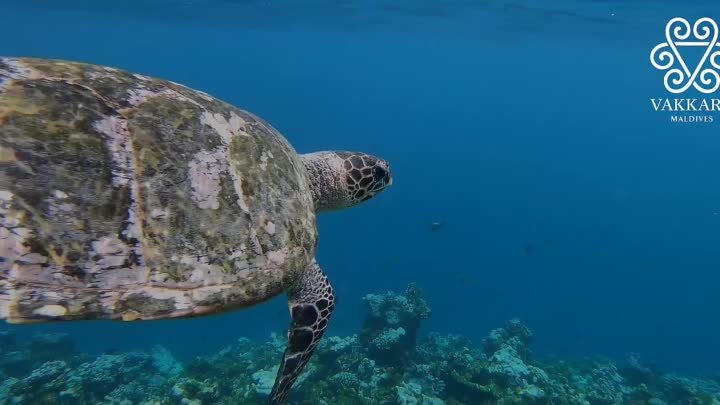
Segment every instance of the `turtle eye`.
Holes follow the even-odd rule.
[[[381,167],[377,166],[379,167],[375,167],[373,174],[373,179],[376,183],[387,180],[388,174],[386,170]]]

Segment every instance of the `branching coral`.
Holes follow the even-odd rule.
[[[367,346],[369,356],[382,364],[397,367],[402,366],[414,354],[417,338],[417,333],[421,321],[429,318],[430,310],[422,295],[421,290],[414,284],[410,284],[403,295],[398,295],[392,292],[378,295],[374,294],[369,294],[364,297],[368,312],[360,339],[363,344]]]
[[[617,369],[613,364],[604,364],[594,369],[586,382],[586,391],[585,398],[590,405],[619,405],[623,399],[622,386],[622,377],[618,374]]]

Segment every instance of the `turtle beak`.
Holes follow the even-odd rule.
[[[391,171],[390,164],[383,160],[384,165],[385,175],[383,180],[385,185],[385,187],[391,186],[393,183],[393,177]]]

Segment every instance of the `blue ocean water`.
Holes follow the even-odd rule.
[[[668,114],[654,112],[650,99],[668,96],[648,56],[653,47],[664,40],[665,23],[672,17],[720,16],[720,5],[712,1],[444,1],[434,2],[372,1],[130,1],[114,3],[85,1],[0,0],[0,55],[58,58],[110,65],[186,84],[260,115],[281,131],[300,152],[331,149],[363,150],[386,158],[394,168],[394,187],[363,206],[320,216],[319,260],[336,286],[339,304],[328,334],[355,333],[363,320],[363,294],[404,288],[410,281],[421,285],[434,312],[421,331],[457,332],[478,340],[511,317],[518,317],[535,332],[535,352],[572,357],[599,355],[621,358],[626,352],[638,352],[670,369],[693,373],[717,370],[720,353],[720,232],[720,135],[717,124],[671,123]],[[284,332],[288,323],[284,296],[270,303],[234,313],[195,319],[145,323],[83,322],[0,327],[22,334],[44,331],[68,331],[86,352],[143,348],[159,343],[187,357],[213,352],[242,335],[264,339],[272,332]],[[441,229],[431,231],[432,222],[443,222]]]

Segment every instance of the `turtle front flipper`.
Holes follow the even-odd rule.
[[[297,379],[306,365],[322,336],[334,309],[334,296],[332,287],[327,278],[317,263],[313,261],[309,268],[303,274],[296,289],[289,293],[289,307],[292,319],[288,335],[288,343],[268,403],[270,405],[280,405],[286,398],[293,384]]]

